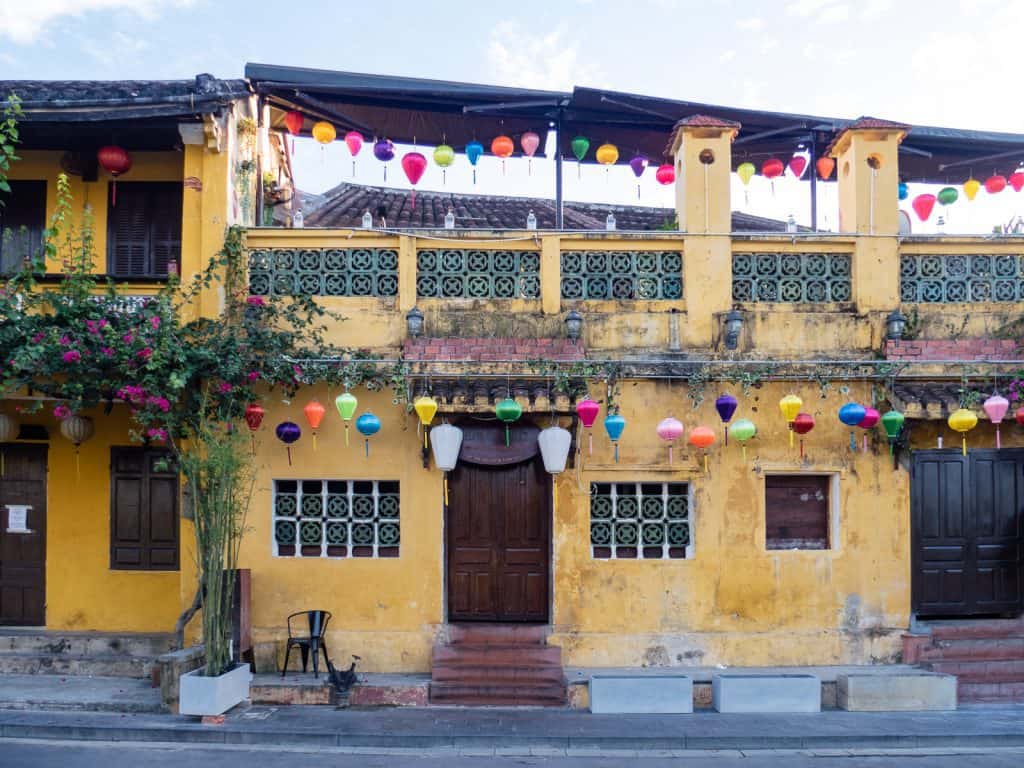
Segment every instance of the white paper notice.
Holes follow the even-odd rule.
[[[30,533],[27,527],[27,514],[31,507],[26,505],[5,505],[8,513],[7,528],[7,533]]]

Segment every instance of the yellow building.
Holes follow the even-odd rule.
[[[435,701],[562,701],[566,695],[560,668],[869,664],[901,661],[905,635],[918,618],[1020,615],[1024,432],[1008,415],[999,452],[977,395],[1007,384],[1018,369],[1024,254],[1018,237],[901,236],[898,181],[933,180],[922,160],[927,130],[908,157],[899,148],[912,127],[870,119],[814,128],[810,159],[835,159],[841,232],[734,233],[731,224],[730,175],[761,144],[776,155],[809,128],[743,145],[744,121],[696,114],[692,107],[661,135],[676,177],[677,231],[453,230],[251,227],[247,234],[252,295],[310,293],[339,314],[331,338],[367,358],[295,362],[351,367],[357,408],[347,425],[333,410],[341,390],[311,383],[288,403],[268,392],[263,425],[255,434],[258,477],[240,562],[252,575],[252,630],[257,668],[274,672],[284,659],[285,615],[309,608],[332,612],[327,644],[336,663],[357,654],[362,672],[432,673]],[[10,481],[19,456],[46,448],[49,472],[33,475],[35,505],[45,505],[45,592],[22,597],[45,605],[45,614],[4,607],[6,621],[62,629],[168,632],[194,592],[188,521],[175,522],[174,560],[158,570],[123,563],[161,548],[152,537],[134,548],[117,538],[116,482],[154,479],[118,451],[127,444],[128,415],[117,405],[111,415],[96,414],[97,436],[82,446],[78,481],[71,447],[48,416],[25,421],[22,440],[5,447]],[[343,129],[373,123],[383,105],[338,95],[357,77],[250,66],[248,82],[220,83],[208,109],[174,117],[174,131],[150,145],[133,133],[133,168],[117,182],[118,206],[130,204],[133,183],[172,182],[181,186],[180,271],[192,274],[218,249],[227,223],[264,221],[263,170],[288,186],[287,153],[279,153],[285,111],[304,111],[303,133],[326,117]],[[502,693],[500,669],[522,663],[523,655],[462,658],[466,664],[491,666],[493,675],[475,688],[456,675],[459,648],[485,637],[500,645],[543,640],[561,651],[540,653],[559,675]],[[452,472],[439,471],[411,402],[429,395],[439,408],[432,422],[461,428],[461,455]],[[59,148],[31,149],[37,113],[30,112],[15,180],[47,180],[47,206],[54,177],[69,161]],[[394,115],[423,112],[456,144],[468,130],[416,100],[417,80],[378,84]],[[83,174],[72,189],[93,207],[101,252],[112,253],[112,180]],[[848,402],[908,417],[890,441],[882,428],[847,427],[837,413]],[[567,468],[546,473],[537,434],[555,424],[573,435]],[[964,401],[983,416],[965,454],[944,419]],[[728,393],[738,404],[729,421],[755,423],[756,438],[728,443],[715,399]],[[313,441],[302,407],[315,399],[329,410]],[[779,408],[786,396],[797,396],[798,427],[814,426],[798,436]],[[287,452],[273,428],[288,420],[304,434]],[[504,130],[518,134],[537,122],[535,114],[503,117]],[[600,406],[593,428],[584,427],[578,409],[586,394]],[[670,416],[684,428],[670,448],[656,428]],[[364,438],[356,420],[369,412],[379,418],[380,431]],[[615,446],[602,423],[614,413],[626,424]],[[715,441],[702,449],[687,442],[696,427],[708,427]],[[495,415],[507,398],[522,412],[506,426]],[[473,97],[484,104],[515,95],[480,87]],[[124,291],[144,295],[149,281],[125,280]],[[212,290],[198,311],[216,314],[219,299]],[[3,481],[0,505],[25,488]],[[359,386],[366,369],[375,371],[374,387]]]

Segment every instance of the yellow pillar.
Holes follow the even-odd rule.
[[[681,335],[683,345],[710,347],[716,338],[715,326],[720,320],[720,315],[731,308],[731,210],[730,189],[732,164],[731,145],[740,127],[740,123],[696,114],[676,124],[671,145],[676,171],[676,208],[680,230],[684,232],[684,285],[687,321]]]
[[[404,313],[416,306],[417,294],[417,261],[416,242],[414,237],[402,234],[399,238],[398,274],[399,288],[399,310]]]
[[[543,315],[558,315],[561,311],[561,284],[560,261],[560,238],[556,235],[544,235],[541,240],[540,281],[540,290]]]

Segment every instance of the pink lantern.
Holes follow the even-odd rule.
[[[523,153],[528,159],[528,175],[532,175],[532,158],[539,147],[540,143],[540,138],[538,134],[532,131],[527,131],[520,136],[520,143]]]
[[[912,206],[919,218],[922,222],[927,221],[933,211],[936,200],[935,195],[925,193],[914,198],[912,202]]]
[[[868,452],[868,431],[876,426],[880,419],[880,413],[876,409],[869,407],[865,407],[865,415],[856,426],[865,430],[863,437],[863,446],[862,451]]]
[[[1009,401],[998,394],[994,394],[983,402],[983,408],[991,423],[995,425],[996,429],[996,449],[1001,448],[1000,425],[1009,408]]]
[[[427,161],[424,155],[418,152],[409,152],[402,157],[401,164],[404,171],[409,181],[414,187],[411,193],[411,207],[415,211],[415,186],[420,180],[427,166]]]
[[[600,411],[600,405],[588,397],[577,403],[576,410],[583,427],[588,430],[589,448],[589,454],[592,455],[592,433],[591,429]]]
[[[669,463],[672,464],[673,460],[673,442],[683,434],[684,428],[681,422],[672,417],[667,417],[658,424],[656,428],[656,432],[660,438],[668,443],[669,449]]]
[[[788,164],[788,168],[796,179],[800,179],[805,171],[807,164],[807,156],[800,154],[793,155]]]
[[[675,182],[675,171],[672,164],[664,164],[659,166],[656,172],[656,180],[663,185],[669,185]]]
[[[353,178],[355,175],[355,157],[359,154],[364,142],[363,136],[357,131],[352,130],[346,133],[344,137],[344,141],[349,150],[352,157],[352,170]]]

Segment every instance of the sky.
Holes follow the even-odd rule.
[[[911,123],[1024,132],[1024,99],[1019,98],[1019,35],[1024,26],[1024,0],[542,0],[495,3],[448,0],[443,3],[283,3],[261,0],[0,0],[0,79],[180,79],[205,71],[221,77],[241,77],[246,61],[554,89],[585,85],[694,101],[848,118],[869,115]],[[420,188],[550,197],[553,188],[551,163],[535,159],[530,174],[520,161],[481,160],[475,187],[463,156],[442,183],[440,170],[431,166]],[[807,219],[807,183],[787,180],[771,185],[757,178],[746,191],[735,181],[732,207],[779,218]],[[299,141],[295,159],[299,186],[315,193],[352,178],[352,160],[341,141],[324,151],[310,141]],[[566,198],[636,204],[636,181],[626,166],[605,170],[587,166],[579,179],[571,167],[566,179]],[[988,200],[983,191],[974,203],[959,202],[947,210],[948,231],[986,230],[1024,209],[1024,193],[1007,192]],[[672,192],[654,182],[653,167],[643,179],[640,204],[672,206]],[[383,168],[364,150],[357,159],[356,182],[383,184]],[[823,220],[834,219],[835,189],[822,191]],[[400,167],[393,161],[387,183],[403,187]]]

